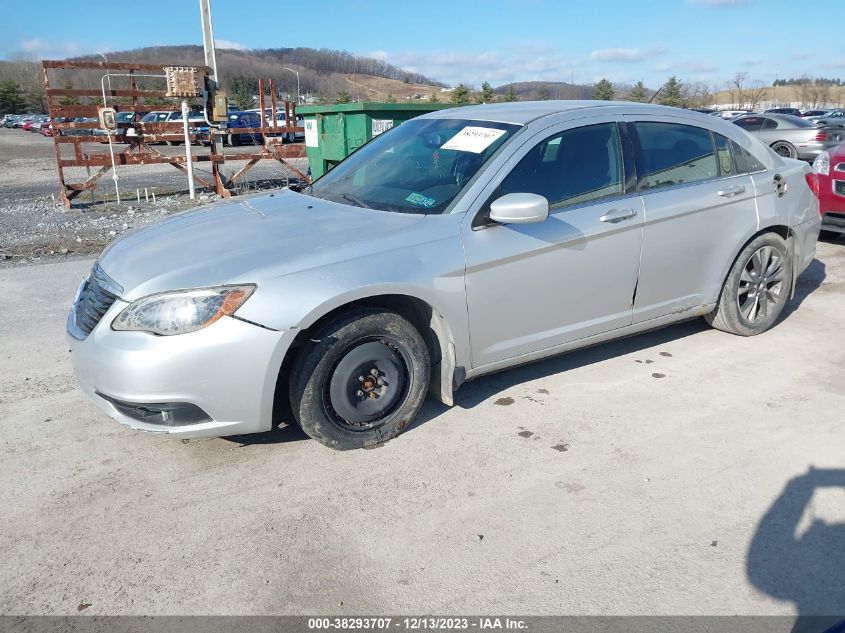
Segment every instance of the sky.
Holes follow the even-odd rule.
[[[669,75],[722,88],[736,72],[745,72],[751,82],[803,75],[845,78],[845,39],[841,20],[819,17],[792,0],[322,0],[312,3],[284,0],[211,0],[216,45],[220,48],[258,48],[303,47],[339,49],[378,58],[452,85],[462,82],[478,87],[483,80],[496,86],[513,81],[572,81],[591,84],[604,76],[614,82],[631,83],[641,80],[650,88],[662,84]],[[88,0],[0,0],[0,60],[20,56],[60,59],[78,55],[151,46],[202,43],[197,0],[145,0],[141,3]]]

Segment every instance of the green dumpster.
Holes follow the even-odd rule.
[[[297,108],[297,113],[304,116],[306,151],[313,179],[317,179],[358,148],[379,134],[403,122],[420,115],[455,106],[451,104],[362,102],[313,106],[302,106]]]

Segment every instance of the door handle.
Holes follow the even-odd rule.
[[[725,197],[729,197],[741,194],[745,192],[745,186],[739,185],[724,190],[720,190],[717,192],[719,196]]]
[[[625,209],[614,209],[610,210],[599,218],[600,222],[615,223],[637,216],[636,210],[629,208]]]

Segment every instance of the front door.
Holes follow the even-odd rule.
[[[620,130],[610,117],[587,126],[568,123],[538,134],[535,141],[525,144],[488,187],[480,212],[468,214],[462,230],[466,257],[466,284],[473,369],[540,351],[628,325],[632,322],[632,301],[638,273],[643,218],[641,197],[627,192]],[[521,192],[543,195],[550,203],[549,219],[535,224],[492,224],[486,221],[490,203],[504,194]]]

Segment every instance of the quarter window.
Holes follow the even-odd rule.
[[[764,119],[760,117],[744,117],[733,121],[736,125],[750,132],[759,131],[764,123]]]
[[[710,131],[702,128],[672,123],[638,122],[633,125],[639,142],[644,172],[640,180],[640,189],[652,189],[712,179],[718,176],[717,160]]]
[[[544,196],[549,202],[552,210],[588,202],[623,193],[624,185],[620,140],[616,123],[607,123],[571,129],[550,137],[539,143],[526,155],[502,182],[493,198],[510,193],[533,193]]]
[[[730,141],[724,136],[714,133],[713,135],[715,143],[720,175],[726,177],[736,175],[738,171],[735,158],[730,145]]]

